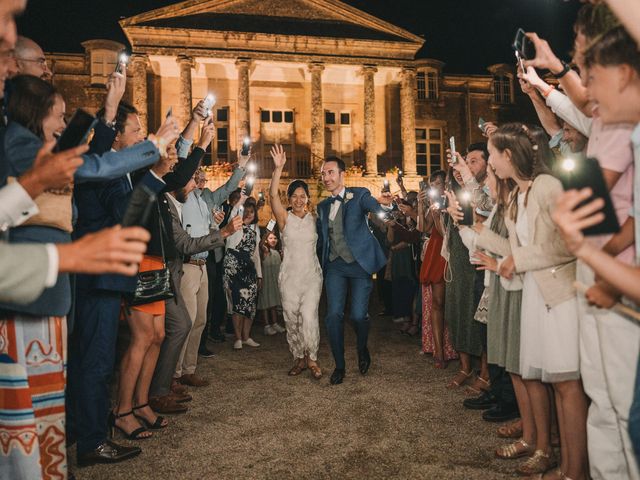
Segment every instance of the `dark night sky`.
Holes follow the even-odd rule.
[[[518,25],[529,31],[537,31],[543,38],[547,38],[556,52],[563,57],[567,57],[572,45],[572,24],[580,4],[575,0],[568,2],[561,0],[348,0],[347,3],[417,34],[425,36],[426,44],[423,56],[439,59],[446,63],[445,71],[451,73],[486,73],[486,66],[514,60],[510,45]],[[118,23],[118,19],[179,2],[175,0],[58,0],[30,0],[25,14],[19,21],[19,33],[32,38],[42,45],[45,51],[66,52],[82,52],[81,41],[105,37],[127,43]]]

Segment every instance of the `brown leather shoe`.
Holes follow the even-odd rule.
[[[186,385],[182,385],[177,381],[179,380],[174,378],[173,380],[170,388],[172,393],[177,393],[175,394],[183,395],[188,393],[188,389]]]
[[[149,399],[149,405],[154,412],[165,414],[185,413],[188,409],[185,405],[178,403],[173,396],[174,395],[169,394],[164,396],[158,397],[153,397]]]
[[[177,380],[180,384],[195,387],[204,387],[210,385],[209,381],[206,380],[194,374],[186,374],[181,377]]]
[[[193,397],[188,393],[182,394],[178,394],[171,392],[168,396],[176,402],[179,403],[186,403],[192,401]]]

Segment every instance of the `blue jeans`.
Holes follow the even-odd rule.
[[[373,285],[372,278],[357,262],[347,263],[341,258],[337,259],[327,265],[325,277],[325,285],[327,297],[327,313],[325,320],[331,347],[337,369],[345,369],[344,350],[344,313],[348,288],[351,290],[350,309],[350,318],[354,324],[357,337],[358,353],[366,349],[370,324],[368,313],[369,298]]]

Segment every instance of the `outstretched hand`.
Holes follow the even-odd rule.
[[[270,153],[274,163],[275,168],[282,169],[286,163],[286,154],[282,145],[276,144],[271,149]]]
[[[601,211],[604,206],[604,200],[599,198],[579,207],[580,204],[591,197],[593,193],[590,188],[586,188],[579,191],[575,190],[570,190],[562,194],[558,199],[556,208],[552,214],[552,218],[563,238],[569,251],[578,257],[587,243],[582,232],[583,229],[596,225],[604,220],[604,213]]]

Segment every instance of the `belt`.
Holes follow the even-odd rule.
[[[202,266],[206,265],[206,260],[204,259],[189,259],[188,262],[190,264],[198,266]]]

